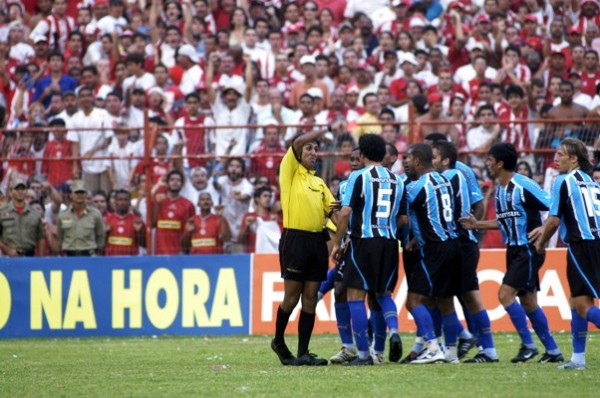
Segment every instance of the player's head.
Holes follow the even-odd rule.
[[[130,192],[124,189],[118,189],[115,194],[115,211],[119,214],[125,214],[129,211],[130,203],[130,199],[131,197]]]
[[[423,143],[418,143],[410,146],[407,151],[406,155],[403,162],[405,173],[411,179],[417,179],[428,170],[432,169],[432,163],[433,155],[431,146]]]
[[[382,162],[382,166],[391,169],[394,163],[397,161],[398,157],[398,151],[397,149],[394,145],[390,143],[386,143],[386,153]]]
[[[210,193],[206,192],[199,194],[198,201],[198,205],[201,211],[203,211],[206,213],[210,212],[212,208],[213,204],[212,198]]]
[[[440,140],[433,143],[432,147],[433,157],[432,162],[433,166],[436,171],[441,172],[445,170],[455,168],[456,163],[457,159],[457,151],[456,146],[452,143],[448,141],[444,141]]]
[[[593,168],[592,172],[592,176],[593,180],[600,184],[600,162]]]
[[[574,138],[564,138],[555,155],[554,159],[558,166],[558,169],[561,174],[565,174],[572,170],[579,168],[589,174],[592,172],[593,166],[590,161],[586,146],[582,141]]]
[[[372,134],[366,134],[361,136],[359,140],[359,147],[361,156],[373,162],[381,162],[384,158],[386,151],[385,147],[386,145],[385,141],[380,135]]]
[[[514,172],[518,157],[517,151],[514,145],[510,143],[499,143],[490,148],[486,162],[486,167],[490,177],[495,178],[503,171]]]
[[[253,198],[255,203],[258,207],[266,208],[270,208],[272,202],[272,198],[273,192],[270,186],[263,186],[256,189],[253,194]]]
[[[359,170],[364,167],[360,157],[360,149],[359,147],[355,147],[352,151],[350,155],[349,164],[350,162],[350,167],[351,171],[354,171]]]

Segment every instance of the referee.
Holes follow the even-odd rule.
[[[284,283],[284,298],[277,311],[275,336],[271,343],[271,347],[278,356],[283,365],[306,366],[318,366],[327,365],[328,361],[309,353],[308,348],[315,321],[315,309],[318,301],[317,296],[321,281],[325,280],[328,268],[327,232],[324,231],[325,219],[329,214],[334,203],[334,198],[324,181],[315,175],[314,167],[316,162],[319,145],[318,138],[329,130],[321,130],[300,135],[295,139],[280,164],[279,176],[284,229],[280,241],[279,250],[281,273]],[[299,319],[298,330],[298,351],[295,359],[285,343],[284,334],[292,311],[302,298],[302,308]]]

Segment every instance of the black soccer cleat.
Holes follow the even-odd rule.
[[[388,358],[390,362],[398,362],[402,356],[402,342],[399,333],[395,333],[390,336],[389,341],[389,354]]]
[[[317,354],[309,353],[308,352],[299,356],[293,361],[292,366],[324,366],[328,365],[327,359],[321,358],[317,358]]]
[[[400,361],[400,364],[409,364],[416,359],[420,354],[416,352],[412,351],[409,354]]]
[[[366,357],[368,358],[362,359],[357,356],[356,358],[349,362],[344,363],[343,366],[373,366],[374,364],[373,360],[371,356]]]
[[[496,358],[492,358],[482,352],[480,352],[477,354],[472,358],[464,361],[463,363],[496,363],[500,361]]]
[[[512,363],[518,363],[525,362],[531,359],[539,354],[539,352],[537,348],[527,348],[526,346],[522,345],[521,346],[517,355],[513,358],[511,360]]]
[[[286,366],[293,365],[295,358],[288,348],[285,342],[280,343],[276,343],[275,338],[271,342],[271,346],[272,350],[276,353],[282,365]]]
[[[477,343],[477,340],[475,337],[468,339],[458,339],[457,354],[458,359],[460,359],[464,358],[469,351],[474,347],[475,347]]]
[[[550,354],[547,352],[543,354],[543,355],[538,361],[538,363],[560,363],[564,362],[564,358],[562,354],[561,353],[555,354]]]

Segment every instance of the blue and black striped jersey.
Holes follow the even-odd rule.
[[[348,179],[341,181],[338,186],[337,199],[341,201],[342,200],[346,189],[348,184]]]
[[[441,174],[448,179],[452,186],[454,197],[454,213],[455,221],[463,217],[468,217],[471,211],[471,198],[470,191],[466,179],[463,174],[463,173],[456,169],[448,169]],[[461,227],[460,223],[456,223],[457,231],[460,236],[476,243],[478,242],[473,230],[466,230]]]
[[[350,236],[354,238],[373,238],[380,237],[397,240],[397,218],[399,214],[406,214],[406,205],[404,201],[404,184],[399,176],[381,166],[370,166],[354,172],[350,176],[342,201],[342,206],[348,206],[352,208],[349,225]]]
[[[548,211],[550,204],[550,195],[539,187],[537,183],[528,177],[515,173],[512,178],[506,186],[497,185],[495,196],[495,204],[497,220],[505,244],[509,246],[524,246],[529,244],[528,233],[542,224],[540,211]]]
[[[570,243],[585,240],[600,240],[600,185],[593,180],[590,176],[580,170],[576,170],[566,174],[558,176],[554,183],[552,191],[552,200],[549,215],[561,218],[560,229],[561,239],[565,242]]]
[[[457,238],[456,222],[454,217],[453,202],[453,192],[451,184],[446,178],[434,171],[423,175],[417,180],[410,183],[406,188],[407,194],[407,201],[412,232],[421,246],[429,242],[439,242]]]
[[[475,173],[472,168],[461,162],[457,161],[455,164],[455,169],[461,172],[465,178],[468,186],[471,205],[479,202],[483,200],[484,198]]]

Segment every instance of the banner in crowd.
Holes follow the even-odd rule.
[[[250,334],[250,301],[251,255],[233,255],[228,256],[122,257],[18,259],[0,259],[0,337],[95,336],[152,335],[164,334],[183,335],[215,334]]]
[[[545,262],[540,272],[540,290],[538,296],[539,304],[547,315],[550,327],[553,331],[570,330],[571,315],[569,301],[569,289],[566,277],[566,249],[553,249],[547,251]],[[271,255],[254,255],[252,325],[252,332],[256,334],[265,333],[274,333],[277,308],[283,297],[283,282],[280,277],[278,257]],[[478,273],[483,301],[492,322],[492,331],[514,332],[514,328],[506,312],[498,300],[497,295],[505,270],[505,249],[482,250],[478,268]],[[407,289],[407,282],[403,271],[402,260],[400,260],[399,275],[399,282],[394,294],[399,313],[399,323],[401,332],[415,331],[416,327],[412,318],[406,309],[405,304]],[[331,291],[317,306],[315,333],[322,333],[326,332],[337,333],[333,295]],[[300,308],[296,308],[290,320],[288,331],[295,334]],[[457,310],[463,320],[460,305],[455,301]]]

